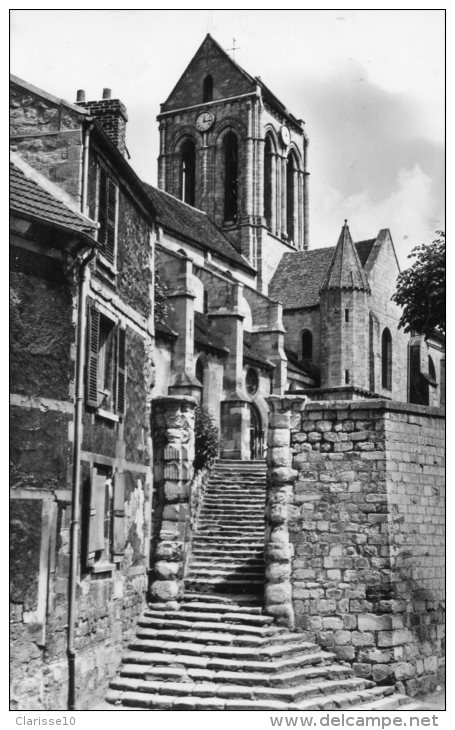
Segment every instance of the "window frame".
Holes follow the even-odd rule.
[[[87,339],[86,384],[86,405],[94,409],[98,415],[114,420],[119,420],[125,416],[126,378],[126,328],[113,318],[100,309],[95,301],[88,308]],[[102,395],[106,399],[108,395],[105,388],[106,368],[106,349],[100,350],[100,338],[102,319],[110,325],[112,339],[109,357],[113,369],[112,378],[111,403],[103,403]],[[105,373],[101,372],[103,367]]]
[[[86,536],[86,568],[95,573],[110,572],[115,569],[115,565],[123,560],[125,551],[126,540],[125,533],[125,481],[124,472],[115,470],[111,467],[99,464],[92,464],[90,471],[90,478],[87,485],[89,490],[88,517]]]
[[[381,337],[381,386],[383,390],[392,391],[392,363],[393,349],[392,336],[389,328],[385,327],[382,332]]]
[[[118,232],[119,187],[117,182],[111,174],[108,168],[98,159],[96,163],[96,219],[99,224],[97,235],[98,248],[97,259],[105,268],[109,269],[112,273],[117,274]],[[100,200],[103,193],[104,201]],[[101,193],[104,186],[105,192]]]

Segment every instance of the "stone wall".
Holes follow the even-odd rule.
[[[154,482],[152,561],[153,569],[151,576],[150,595],[154,603],[168,607],[175,607],[183,595],[183,578],[191,532],[191,517],[197,516],[197,499],[192,498],[190,485],[193,479],[194,441],[194,410],[197,404],[194,398],[187,396],[159,396],[153,402]]]
[[[10,125],[11,131],[10,146],[11,150],[18,152],[25,161],[55,183],[59,185],[78,203],[80,202],[80,177],[82,158],[82,140],[81,111],[72,105],[38,91],[28,84],[17,84],[13,82],[10,88]]]
[[[340,659],[349,660],[358,674],[385,683],[400,683],[410,695],[434,688],[444,673],[444,422],[441,411],[378,400],[350,402],[304,402],[297,396],[269,399],[272,409],[269,442],[269,462],[266,609],[288,625],[294,624],[305,632],[308,638],[335,652]]]

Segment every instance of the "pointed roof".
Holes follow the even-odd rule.
[[[344,289],[356,289],[362,291],[370,291],[369,285],[361,264],[357,251],[353,243],[347,223],[345,219],[339,239],[321,286],[321,291],[324,290],[337,288]]]
[[[254,93],[260,90],[264,99],[291,123],[301,130],[301,121],[296,118],[266,85],[259,76],[252,76],[208,33],[167,98],[161,105],[161,113],[170,112],[177,108],[183,108],[189,105],[201,105],[209,103],[215,103],[219,100],[249,93]],[[200,74],[210,73],[214,78],[214,97],[212,102],[204,102],[199,98],[195,102],[194,95],[195,83]]]

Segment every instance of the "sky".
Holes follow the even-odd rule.
[[[381,228],[390,228],[402,269],[412,264],[406,257],[414,246],[434,240],[436,230],[444,229],[444,84],[444,14],[442,10],[90,10],[24,10],[11,10],[11,73],[57,96],[75,102],[77,89],[85,89],[88,100],[101,98],[103,87],[111,87],[113,98],[121,98],[128,110],[127,144],[134,169],[143,179],[156,185],[156,161],[158,154],[158,130],[156,120],[159,109],[208,32],[226,49],[236,46],[235,60],[253,76],[258,74],[296,117],[304,119],[309,137],[310,205],[310,248],[335,245],[344,219],[348,219],[354,241],[375,237]]]

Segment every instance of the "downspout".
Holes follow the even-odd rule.
[[[75,710],[76,681],[75,650],[76,588],[78,573],[80,514],[82,423],[83,397],[83,381],[85,354],[86,302],[89,277],[88,263],[93,259],[96,252],[94,247],[77,260],[78,288],[78,312],[76,354],[76,377],[72,479],[72,495],[70,529],[70,559],[68,613],[67,653],[68,661],[68,710]],[[82,178],[81,210],[84,216],[87,202],[89,134],[91,126],[84,129]]]

